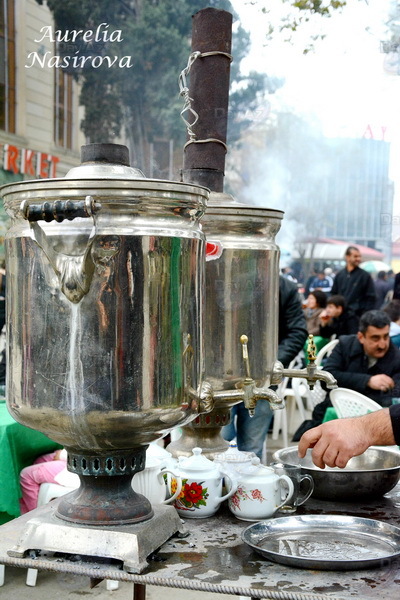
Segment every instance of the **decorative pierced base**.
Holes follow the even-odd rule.
[[[68,451],[68,469],[80,476],[80,488],[61,497],[57,514],[59,518],[69,522],[96,526],[109,525],[121,525],[140,522],[153,518],[153,512],[150,502],[142,495],[135,492],[131,485],[133,475],[143,469],[145,465],[145,446],[130,451],[109,453],[100,455],[83,455]]]
[[[225,451],[229,448],[229,443],[221,437],[221,431],[222,427],[230,423],[230,408],[215,407],[210,413],[200,415],[193,421],[189,425],[182,427],[182,436],[177,440],[168,445],[166,449],[175,457],[184,456],[191,456],[193,447],[198,447],[202,448],[202,454],[212,461],[216,455]]]

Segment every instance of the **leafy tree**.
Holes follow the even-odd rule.
[[[325,37],[324,28],[324,21],[346,6],[346,0],[278,0],[278,4],[281,5],[281,11],[276,19],[273,15],[274,9],[276,10],[277,3],[269,0],[267,5],[261,7],[262,11],[270,16],[269,30],[267,32],[267,38],[271,39],[279,36],[283,37],[283,41],[287,41],[292,42],[295,38],[297,32],[305,29],[308,25],[312,24],[312,30],[309,30],[308,43],[305,45],[304,54],[314,49],[313,43],[317,40]]]
[[[172,139],[181,146],[185,137],[185,128],[179,116],[183,106],[178,87],[178,75],[186,65],[190,50],[191,26],[191,15],[203,8],[209,6],[234,12],[229,0],[116,0],[112,3],[108,0],[62,0],[36,0],[39,4],[46,2],[54,17],[56,28],[61,30],[94,29],[101,23],[109,24],[108,31],[121,30],[123,40],[119,42],[80,43],[71,48],[71,44],[59,44],[58,52],[63,56],[71,55],[78,49],[79,55],[130,56],[132,68],[109,67],[105,64],[98,68],[85,68],[71,71],[81,84],[80,102],[85,108],[85,116],[81,124],[82,130],[91,142],[110,141],[125,133],[130,141],[131,150],[135,164],[146,171],[149,143],[161,139]],[[264,76],[252,74],[245,78],[239,74],[240,60],[245,56],[249,43],[249,35],[239,26],[236,30],[233,50],[235,57],[232,70],[232,79],[241,84],[239,89],[232,94],[232,105],[235,113],[251,106],[264,84]],[[239,138],[239,129],[247,124],[237,119],[234,123],[236,130],[234,138]]]

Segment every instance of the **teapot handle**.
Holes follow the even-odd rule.
[[[182,488],[182,478],[174,473],[173,471],[165,469],[163,469],[158,475],[158,477],[163,479],[163,474],[168,473],[176,480],[177,484],[177,488],[174,494],[170,497],[162,501],[162,504],[168,504],[174,501],[178,497],[181,492]]]
[[[288,487],[288,492],[285,498],[281,504],[276,507],[276,510],[278,510],[288,502],[292,497],[294,493],[294,486],[292,481],[288,476],[284,475],[278,477],[278,485],[279,489],[284,491],[282,485],[282,481],[285,481]],[[281,496],[282,498],[282,493]]]
[[[229,492],[225,495],[219,498],[218,501],[221,503],[225,500],[232,496],[237,490],[238,485],[238,481],[227,473],[223,471],[220,471],[221,475],[223,475],[226,481],[226,479],[228,479],[230,484],[230,488]]]

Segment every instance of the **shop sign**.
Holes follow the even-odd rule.
[[[34,178],[52,178],[56,177],[56,169],[60,159],[53,155],[46,153],[18,147],[10,144],[4,144],[3,149],[3,170],[10,171],[15,174],[21,174],[31,176]]]

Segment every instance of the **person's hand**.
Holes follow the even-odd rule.
[[[381,409],[374,412],[358,417],[332,420],[308,431],[301,437],[298,448],[298,453],[300,458],[304,457],[308,448],[312,448],[312,459],[315,465],[321,468],[327,466],[344,468],[350,458],[362,454],[370,445],[391,445],[395,443],[389,409]]]
[[[340,419],[327,422],[304,433],[299,442],[298,451],[300,458],[304,457],[308,448],[313,448],[312,453],[312,459],[315,465],[321,468],[326,466],[344,468],[350,458],[363,452],[369,447],[369,444],[359,418],[351,418],[349,419]]]
[[[377,390],[384,392],[387,392],[395,387],[395,383],[393,379],[387,375],[383,374],[379,374],[371,377],[369,380],[367,385],[372,389]]]
[[[67,459],[67,453],[65,449],[63,448],[55,451],[54,455],[53,460],[62,460],[66,461]]]
[[[331,318],[329,314],[328,314],[326,310],[325,310],[321,312],[319,317],[322,324],[326,324],[330,319]]]

